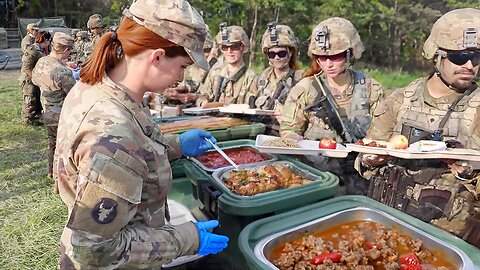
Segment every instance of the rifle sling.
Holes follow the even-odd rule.
[[[439,131],[443,131],[443,128],[449,119],[451,114],[452,114],[458,103],[465,97],[470,95],[472,91],[470,90],[472,89],[468,89],[460,96],[449,106],[447,111],[445,115],[441,120],[439,123],[437,130]]]
[[[214,101],[217,102],[218,102],[219,99],[222,92],[223,93],[226,86],[229,82],[235,82],[239,80],[241,76],[243,76],[247,70],[247,68],[244,64],[232,77],[228,78],[224,78],[224,79],[221,83],[220,88],[219,86],[218,97],[217,94]]]
[[[285,77],[277,82],[276,89],[274,93],[272,98],[270,98],[268,102],[267,107],[268,110],[272,110],[274,108],[275,102],[280,96],[282,92],[285,87],[284,83],[288,80],[291,76],[293,81],[294,70],[292,69],[290,69]]]

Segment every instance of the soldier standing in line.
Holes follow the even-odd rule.
[[[22,52],[25,52],[26,47],[27,48],[35,42],[35,38],[37,34],[39,29],[36,23],[31,23],[26,26],[27,33],[21,42],[21,46]]]
[[[39,87],[32,82],[32,72],[38,60],[45,55],[46,50],[50,44],[51,36],[49,32],[45,31],[40,31],[37,35],[34,43],[26,48],[22,56],[22,63],[20,80],[23,97],[22,116],[26,124],[35,125],[41,124],[39,120],[42,113],[41,95]]]
[[[92,53],[97,43],[103,34],[105,25],[103,19],[103,17],[99,14],[94,14],[89,17],[89,19],[87,22],[87,28],[91,35],[90,40],[85,47],[85,51],[84,52],[85,58],[88,58]]]
[[[246,104],[251,96],[255,96],[256,93],[250,92],[250,87],[256,76],[255,72],[247,67],[244,62],[243,55],[248,52],[250,45],[249,39],[243,28],[239,26],[227,26],[225,22],[220,25],[220,31],[222,39],[221,48],[225,64],[221,67],[210,71],[204,83],[199,86],[198,92],[200,95],[196,102],[197,106],[206,106],[210,102],[225,104]]]
[[[260,74],[251,86],[251,91],[258,94],[249,101],[251,107],[267,110],[275,110],[275,114],[273,119],[269,117],[267,120],[267,125],[273,134],[278,134],[279,126],[278,121],[281,117],[282,109],[284,103],[290,90],[295,84],[301,80],[304,71],[299,69],[297,61],[297,40],[291,28],[285,25],[277,25],[274,22],[269,24],[267,29],[262,37],[262,51],[268,58],[270,66]]]
[[[372,123],[366,137],[377,140],[388,140],[393,136],[402,134],[408,138],[411,144],[419,140],[443,140],[450,146],[480,150],[480,89],[476,82],[480,65],[480,9],[465,8],[451,11],[445,14],[436,21],[423,47],[423,56],[433,62],[433,72],[428,76],[416,80],[406,87],[395,91],[387,98],[383,106],[379,106],[375,112]],[[398,159],[387,156],[363,155],[358,169],[371,181],[368,196],[422,220],[433,224],[467,241],[480,248],[480,234],[479,230],[480,220],[480,167],[478,163],[458,160],[418,160]]]
[[[87,45],[88,41],[88,32],[86,31],[79,31],[76,35],[75,39],[74,48],[71,56],[72,61],[75,61],[77,64],[77,66],[81,66],[81,64],[85,62],[85,46]]]
[[[71,69],[65,66],[63,61],[67,59],[73,47],[73,39],[71,36],[61,32],[55,32],[52,43],[52,50],[49,55],[41,58],[37,63],[32,73],[32,79],[33,83],[40,87],[42,103],[44,109],[42,117],[42,121],[47,127],[49,141],[48,156],[48,177],[52,178],[53,170],[53,160],[56,144],[57,130],[59,117],[65,97],[75,83]]]
[[[100,39],[94,52],[82,66],[80,80],[66,97],[60,118],[54,173],[62,200],[68,206],[68,217],[61,239],[60,269],[160,269],[162,265],[180,256],[198,254],[204,255],[215,254],[223,250],[227,245],[228,237],[207,232],[218,225],[218,221],[188,222],[177,225],[169,225],[170,217],[167,202],[167,195],[172,186],[172,173],[169,161],[184,156],[198,156],[211,147],[204,138],[209,138],[216,142],[210,133],[202,130],[193,130],[177,135],[162,134],[142,100],[146,91],[161,93],[166,88],[183,79],[183,70],[194,62],[207,71],[208,65],[202,51],[206,33],[206,27],[201,16],[188,2],[180,0],[137,0],[126,10],[117,30],[107,33]]]
[[[291,89],[283,108],[280,130],[280,136],[297,140],[305,139],[314,140],[329,138],[341,143],[350,143],[364,137],[371,120],[371,116],[385,95],[382,86],[375,80],[351,68],[355,59],[359,59],[364,51],[364,46],[357,31],[351,22],[343,18],[333,17],[319,23],[313,30],[307,54],[312,58],[312,65],[305,73],[304,78]],[[305,156],[306,161],[318,169],[331,172],[339,176],[341,185],[340,194],[344,192],[350,194],[365,193],[368,186],[363,179],[354,168],[355,156],[352,152],[346,159],[339,159],[320,156]]]

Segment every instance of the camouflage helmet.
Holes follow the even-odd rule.
[[[207,34],[203,47],[203,49],[210,49],[214,47],[215,45],[215,43],[211,35],[209,34],[211,33],[207,33]]]
[[[88,36],[88,32],[86,31],[81,31],[77,32],[76,36],[77,38],[80,37],[83,39],[86,39]]]
[[[423,56],[427,59],[432,59],[437,54],[438,49],[453,50],[480,49],[480,10],[471,8],[464,8],[462,9],[457,9],[449,12],[440,17],[433,25],[430,35],[425,42],[423,48]]]
[[[103,28],[104,26],[104,24],[102,16],[99,14],[94,14],[90,16],[87,22],[87,27],[88,29],[97,28]]]
[[[69,35],[65,33],[61,32],[55,32],[52,43],[68,47],[73,47],[74,43],[74,38]]]
[[[285,25],[277,25],[273,22],[268,24],[268,27],[262,37],[262,51],[265,52],[270,48],[277,46],[291,47],[297,49],[297,40],[292,30],[289,26]]]
[[[215,39],[216,40],[218,44],[230,46],[233,43],[240,42],[244,45],[245,49],[244,53],[248,51],[250,47],[250,41],[248,37],[248,36],[243,28],[239,26],[228,26],[225,22],[220,24],[219,29],[220,27],[220,30]]]
[[[307,54],[312,58],[312,54],[319,55],[335,55],[351,49],[354,59],[359,59],[365,50],[364,46],[357,31],[351,22],[347,19],[336,17],[332,17],[321,22],[315,27],[312,33]]]
[[[35,23],[29,23],[28,25],[27,23],[26,29],[29,30],[39,30],[39,28],[37,24]]]
[[[209,69],[208,63],[203,53],[204,42],[207,34],[207,29],[203,19],[196,9],[191,6],[186,0],[137,0],[128,9],[124,11],[124,15],[163,38],[183,47],[194,62],[200,67],[205,70]]]
[[[76,37],[77,33],[81,30],[79,29],[71,29],[71,35],[72,37]]]

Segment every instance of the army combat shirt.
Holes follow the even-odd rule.
[[[294,133],[301,135],[310,140],[318,140],[324,137],[332,138],[339,142],[344,141],[336,132],[333,127],[331,127],[320,118],[315,115],[315,112],[304,112],[305,108],[313,103],[318,93],[312,84],[314,77],[310,76],[303,79],[291,89],[283,108],[281,126],[280,132],[282,136]],[[375,109],[385,97],[384,89],[374,78],[365,78],[366,101],[369,104],[364,104],[366,108],[366,112],[371,115]],[[355,87],[360,87],[360,85],[352,83],[341,95],[333,95],[337,104],[337,109],[341,118],[345,120],[352,112],[351,107]],[[326,79],[324,75],[320,74],[320,78],[326,85]],[[347,70],[353,74],[354,71]]]
[[[154,122],[147,107],[138,104],[127,94],[126,90],[105,76],[102,81],[92,86],[78,82],[66,98],[60,119],[55,157],[54,176],[57,180],[61,198],[68,207],[68,220],[62,235],[61,242],[65,249],[65,255],[75,264],[76,269],[143,269],[155,267],[169,262],[176,257],[193,254],[198,250],[199,238],[196,226],[191,222],[173,226],[167,224],[168,210],[166,206],[167,195],[172,185],[172,174],[169,160],[180,157],[179,137],[175,135],[163,135]]]

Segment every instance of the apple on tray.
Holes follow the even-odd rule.
[[[337,144],[335,140],[328,138],[322,138],[319,143],[319,148],[322,149],[336,149],[336,146]]]
[[[403,150],[408,148],[409,144],[408,140],[404,135],[400,135],[398,134],[396,135],[392,135],[394,136],[390,137],[389,142],[393,149],[399,149]]]

